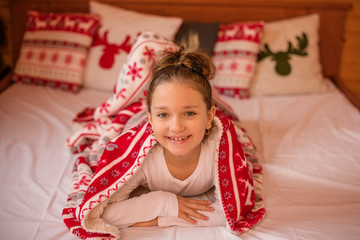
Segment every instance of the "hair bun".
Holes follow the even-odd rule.
[[[153,69],[153,76],[156,76],[161,71],[166,68],[173,66],[183,66],[194,71],[194,72],[198,73],[202,76],[209,81],[214,77],[216,69],[210,57],[205,53],[199,50],[195,51],[187,51],[184,46],[180,46],[177,50],[173,52],[166,50],[159,56],[158,60]]]

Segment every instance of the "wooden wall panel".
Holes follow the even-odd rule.
[[[352,0],[352,4],[353,6],[352,10],[348,12],[346,21],[345,32],[345,40],[344,44],[342,57],[341,61],[340,76],[343,81],[344,85],[360,100],[360,40],[360,0]]]
[[[340,72],[340,77],[345,85],[356,95],[360,98],[360,71],[358,70],[360,67],[360,0],[345,0],[353,5],[353,7],[347,14],[344,39],[343,52],[341,59]],[[9,28],[14,24],[21,24],[11,21],[10,15],[14,18],[30,9],[42,11],[46,11],[51,8],[54,11],[67,11],[66,5],[57,3],[60,1],[54,0],[36,0],[45,3],[40,6],[28,2],[31,1],[23,0],[0,0],[0,17],[4,19]],[[17,46],[18,42],[10,43],[5,49],[1,49],[1,52],[7,64],[13,65],[14,59],[11,49],[13,45]],[[157,11],[157,5],[146,5],[146,0],[129,0],[121,6],[131,8],[134,3],[143,2],[144,4],[143,11]],[[328,4],[334,4],[335,9],[337,3],[343,3],[343,0],[297,0],[297,2],[302,2],[305,4],[310,2],[315,5],[320,5],[325,2]],[[83,12],[88,3],[88,0],[69,0],[67,1],[73,5],[75,1],[78,11]],[[190,14],[186,12],[186,8],[178,8],[173,8],[171,11],[183,14],[187,14],[189,18],[197,20],[200,14],[190,12]],[[214,11],[223,12],[221,15],[228,22],[232,22],[233,20],[230,15],[226,15],[226,11],[232,11],[232,9],[219,7],[221,8],[215,8]],[[282,15],[285,10],[279,9],[275,11],[274,9],[269,9],[269,13],[276,19],[278,15]],[[17,13],[10,13],[8,1],[11,1],[12,4],[17,4]],[[175,1],[163,0],[157,0],[157,2],[171,5]],[[237,4],[242,0],[223,0],[228,3]],[[260,5],[266,4],[266,1],[262,0],[252,0]],[[158,8],[159,14],[167,15],[171,15],[171,12],[164,12]],[[115,0],[101,0],[114,5]],[[251,19],[252,16],[244,14],[243,19]],[[292,0],[277,0],[277,2],[288,2],[292,2]],[[197,0],[197,4],[203,5],[202,0]],[[185,0],[186,2],[190,3],[194,2],[191,0]],[[209,2],[209,0],[203,0],[203,2]],[[211,7],[208,3],[206,6]],[[10,38],[9,33],[8,31],[8,37]],[[68,0],[62,0],[62,2],[66,1]]]
[[[0,51],[2,58],[3,62],[4,60],[5,65],[8,65],[12,63],[12,51],[10,37],[10,25],[11,27],[10,20],[10,15],[9,6],[7,0],[0,0],[0,17],[3,22],[5,25],[3,30],[6,32],[7,44],[7,46],[1,47],[0,46]]]

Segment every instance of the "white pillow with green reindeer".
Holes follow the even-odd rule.
[[[251,96],[274,95],[282,95],[310,93],[327,91],[329,87],[322,74],[319,51],[319,31],[320,17],[317,13],[305,16],[266,23],[265,22],[264,33],[261,43],[261,47],[258,56],[258,62],[254,78],[251,84]]]

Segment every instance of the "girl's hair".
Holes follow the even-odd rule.
[[[216,68],[211,59],[207,54],[200,52],[187,52],[182,46],[173,52],[166,50],[162,52],[153,66],[152,71],[152,80],[149,87],[147,99],[148,103],[148,110],[150,113],[151,102],[153,94],[157,86],[165,82],[179,81],[180,82],[188,85],[201,93],[206,104],[207,109],[210,110],[212,106],[212,90],[209,82],[214,76]]]

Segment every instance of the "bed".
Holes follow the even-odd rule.
[[[352,7],[346,3],[314,3],[227,1],[139,1],[110,0],[101,2],[115,8],[122,8],[169,18],[166,24],[173,28],[169,38],[174,37],[181,22],[194,22],[220,27],[216,23],[228,24],[247,21],[259,24],[265,28],[257,28],[266,40],[266,32],[281,26],[284,32],[288,19],[306,16],[320,20],[319,35],[319,64],[321,71],[321,85],[311,85],[299,93],[299,87],[273,88],[274,92],[265,92],[278,82],[266,85],[265,90],[246,83],[252,95],[234,90],[229,92],[229,84],[219,87],[222,99],[230,105],[256,146],[263,169],[262,195],[266,210],[265,218],[251,230],[238,236],[232,234],[223,227],[208,227],[128,228],[122,230],[122,239],[315,239],[357,239],[360,235],[360,149],[360,125],[359,102],[344,87],[340,78],[340,63],[346,13]],[[67,200],[74,161],[74,155],[67,146],[67,140],[79,126],[73,121],[79,112],[87,108],[101,106],[113,93],[113,83],[106,86],[95,81],[81,82],[74,76],[73,82],[65,84],[30,81],[16,77],[14,84],[0,94],[0,150],[1,154],[0,187],[1,194],[0,227],[2,239],[77,239],[68,230],[62,220],[62,212]],[[13,0],[10,4],[12,23],[12,40],[15,63],[25,55],[20,53],[29,10],[43,12],[89,14],[89,1]],[[253,62],[254,70],[248,72],[256,84],[262,84],[262,76],[271,76],[265,70],[273,62],[267,56],[277,47],[268,40],[268,48],[260,46],[263,42],[259,39],[259,47],[268,61]],[[293,46],[305,39],[301,37],[297,39],[291,37]],[[97,74],[84,72],[84,78]],[[296,65],[292,65],[291,72],[296,73]],[[90,50],[92,42],[84,41]],[[313,38],[309,33],[306,38],[311,42]],[[84,51],[81,56],[92,57]],[[165,35],[170,29],[162,28]],[[295,27],[307,25],[302,22]],[[311,72],[300,68],[300,72]],[[213,54],[214,60],[220,54]],[[302,81],[301,87],[308,84]],[[110,64],[107,60],[103,65]]]

